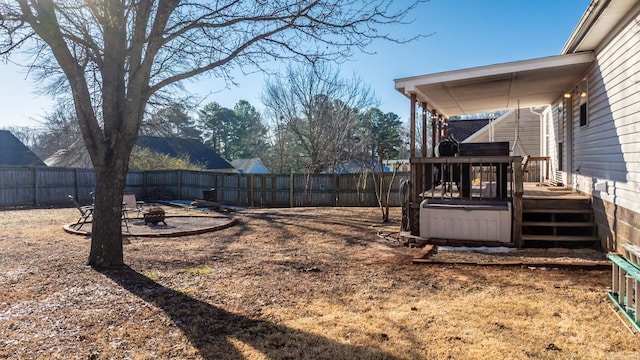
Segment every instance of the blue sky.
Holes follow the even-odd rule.
[[[533,1],[507,0],[432,0],[418,8],[413,15],[415,22],[409,25],[395,26],[388,30],[399,37],[405,34],[432,34],[427,37],[408,44],[376,42],[370,49],[375,55],[359,54],[352,60],[340,65],[342,76],[349,77],[354,73],[373,88],[380,101],[380,109],[385,112],[395,112],[406,122],[409,115],[409,101],[394,89],[393,79],[438,72],[555,55],[559,54],[563,46],[589,4],[590,0],[537,0]],[[38,122],[52,107],[54,103],[49,97],[37,94],[38,84],[32,81],[23,70],[13,65],[0,63],[0,128],[11,126],[38,126]],[[261,73],[244,76],[240,74],[235,78],[239,86],[226,89],[223,81],[204,76],[199,81],[184,83],[188,89],[203,98],[203,104],[215,101],[230,109],[241,99],[247,100],[261,111],[260,94],[264,85],[264,77]],[[282,64],[274,64],[275,69]]]

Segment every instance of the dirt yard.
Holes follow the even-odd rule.
[[[97,271],[85,265],[89,249],[89,238],[65,233],[61,226],[76,219],[76,209],[0,211],[0,359],[468,359],[640,359],[640,338],[623,325],[605,295],[611,281],[611,270],[558,269],[551,267],[510,267],[411,263],[412,256],[419,251],[375,235],[380,214],[378,209],[348,208],[331,209],[303,208],[247,210],[235,213],[238,225],[213,233],[173,238],[128,238],[124,246],[126,270]],[[392,217],[399,222],[399,211],[395,210]]]

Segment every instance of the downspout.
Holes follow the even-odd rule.
[[[535,115],[539,115],[539,137],[540,141],[539,148],[540,154],[545,154],[544,150],[543,143],[544,142],[549,140],[542,140],[545,135],[543,129],[544,124],[543,123],[543,114],[540,112],[535,112],[534,107],[530,107],[530,112]],[[544,176],[548,179],[550,174],[545,174]],[[544,155],[548,157],[548,154]],[[548,169],[548,163],[547,165],[546,169],[547,167]],[[545,179],[541,179],[539,180],[543,180]]]
[[[530,112],[534,114],[534,115],[538,115],[540,119],[540,126],[541,136],[542,134],[542,128],[543,114],[535,111],[534,108],[535,107],[530,107]],[[540,144],[540,151],[541,155],[543,153],[542,144]]]

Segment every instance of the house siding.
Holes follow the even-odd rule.
[[[574,168],[580,168],[576,173],[574,187],[579,191],[593,195],[594,214],[599,227],[599,234],[606,249],[614,249],[625,241],[640,244],[639,228],[640,212],[640,16],[637,12],[634,17],[606,44],[600,47],[596,54],[596,61],[586,74],[588,87],[588,124],[584,127],[579,125],[579,101],[573,101],[573,140]],[[606,184],[606,188],[601,191],[594,189],[597,183]]]
[[[555,175],[560,171],[560,165],[558,149],[558,144],[560,141],[565,142],[564,131],[559,130],[561,123],[560,118],[565,115],[559,113],[559,105],[557,104],[550,109],[545,110],[543,114],[544,121],[543,122],[543,155],[550,157],[549,163],[551,175],[549,174],[550,179],[555,181],[565,183],[567,179],[563,176],[559,178]]]
[[[529,109],[521,109],[520,112],[518,143],[514,148],[514,143],[516,139],[516,123],[517,111],[511,111],[498,121],[494,121],[494,142],[509,142],[510,148],[515,150],[512,155],[517,156],[529,155],[532,156],[540,156],[540,116],[534,113]],[[481,132],[470,137],[470,141],[464,141],[473,143],[482,142],[490,142],[490,131],[488,125]]]

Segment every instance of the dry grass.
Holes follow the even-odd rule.
[[[380,215],[378,209],[305,209],[249,210],[238,213],[239,225],[219,232],[181,238],[133,239],[125,247],[125,260],[130,268],[117,271],[97,271],[85,266],[90,240],[62,232],[62,225],[75,219],[75,209],[0,211],[0,336],[0,358],[31,359],[69,358],[92,359],[122,358],[137,359],[177,358],[184,359],[630,359],[640,359],[640,341],[624,327],[611,308],[604,292],[610,285],[610,271],[595,271],[410,264],[414,251],[378,237],[372,228]]]

